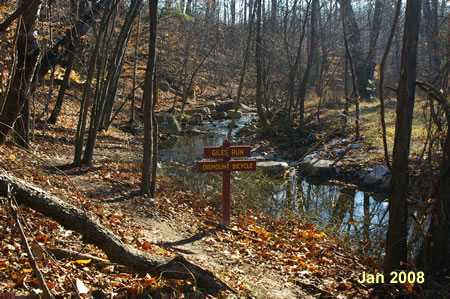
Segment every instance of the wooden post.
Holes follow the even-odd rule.
[[[230,170],[225,170],[222,175],[222,225],[225,227],[229,225],[230,223],[231,197],[231,185]],[[227,159],[225,157],[224,161]]]
[[[231,171],[252,171],[256,170],[256,160],[230,160],[231,157],[248,157],[251,153],[251,146],[231,146],[231,143],[226,139],[221,147],[204,147],[204,158],[222,158],[222,161],[198,161],[198,168],[199,172],[222,172],[222,226],[226,227],[230,224],[231,204]]]

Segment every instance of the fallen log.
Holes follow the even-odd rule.
[[[193,279],[197,286],[207,290],[212,293],[216,293],[220,291],[232,290],[228,285],[216,277],[213,273],[190,262],[181,255],[171,258],[146,253],[133,248],[123,242],[108,229],[96,220],[88,216],[84,211],[49,193],[23,180],[9,174],[5,170],[0,168],[0,196],[7,196],[8,184],[13,188],[13,195],[19,203],[31,208],[54,220],[67,229],[75,231],[83,236],[83,241],[95,245],[104,251],[110,261],[124,266],[131,271],[138,273],[149,273],[150,275],[172,279]]]

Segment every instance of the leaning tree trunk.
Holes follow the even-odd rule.
[[[103,0],[93,4],[91,8],[86,10],[84,14],[71,29],[67,31],[66,35],[62,38],[47,52],[41,58],[38,71],[34,74],[31,85],[31,90],[35,89],[40,78],[41,78],[53,67],[59,64],[67,52],[73,41],[72,36],[78,36],[80,37],[86,34],[89,30],[96,22],[98,17],[103,10],[104,7],[114,0]],[[35,49],[28,55],[38,55],[40,52]]]
[[[71,44],[68,50],[68,60],[63,80],[59,90],[58,96],[53,110],[48,120],[49,124],[55,124],[60,113],[64,99],[65,93],[68,88],[70,79],[70,75],[73,68],[77,51],[81,50],[81,46],[78,33],[72,36]],[[85,10],[85,1],[73,0],[75,1],[71,1],[71,5],[72,19],[73,23],[77,23],[79,16],[83,14]]]
[[[104,98],[100,97],[106,84],[102,78],[104,78],[107,66],[107,57],[98,54],[97,61],[97,73],[96,81],[97,81],[94,100],[91,110],[89,129],[84,152],[83,157],[80,163],[87,166],[91,166],[92,162],[96,141],[100,126],[101,115],[102,115],[105,103]],[[110,47],[111,43],[111,39],[114,29],[114,25],[117,9],[115,2],[111,2],[108,6],[108,13],[104,23],[105,29],[102,33],[102,50],[104,51]],[[112,23],[109,27],[111,27],[108,32],[108,24]]]
[[[144,253],[124,243],[115,235],[95,219],[90,218],[84,211],[39,188],[30,185],[24,181],[8,174],[5,170],[0,169],[0,196],[7,196],[8,184],[13,188],[13,195],[18,202],[31,208],[53,219],[67,229],[75,231],[81,234],[85,242],[95,245],[106,253],[110,261],[127,267],[130,271],[177,279],[194,279],[199,287],[206,288],[215,292],[230,289],[226,284],[214,276],[211,272],[191,263],[182,256],[171,258]]]
[[[41,1],[34,1],[22,15],[21,19],[18,23],[19,28],[16,45],[17,49],[17,65],[16,70],[12,79],[10,88],[0,115],[0,145],[4,143],[25,102],[29,95],[31,81],[37,64],[40,51],[36,40],[35,27],[35,22],[37,18],[37,14],[41,5]]]
[[[99,56],[100,48],[102,41],[102,36],[106,35],[108,25],[113,14],[114,10],[114,1],[110,1],[106,7],[99,25],[98,33],[95,39],[95,44],[88,62],[88,68],[86,81],[84,87],[76,133],[74,160],[73,164],[78,165],[82,163],[83,148],[85,136],[85,133],[92,90],[92,83],[97,62],[102,60]],[[95,108],[92,111],[91,119],[93,120],[95,115]],[[101,83],[97,79],[97,86]],[[94,126],[92,122],[90,126]],[[90,164],[90,157],[88,161]]]
[[[415,88],[417,57],[417,50],[421,8],[421,0],[407,0],[406,17],[404,31],[401,65],[401,70],[397,95],[396,126],[393,155],[391,192],[389,204],[389,222],[386,245],[386,253],[384,263],[384,271],[388,274],[395,270],[404,269],[407,262],[407,220],[408,216],[407,201],[409,178],[408,162],[409,156],[413,114],[415,95]]]
[[[107,130],[111,122],[111,117],[118,84],[124,60],[125,53],[133,23],[141,8],[142,0],[133,0],[125,20],[120,32],[109,68],[106,83],[106,88],[101,96],[105,100],[105,105],[101,120],[101,129]]]
[[[70,74],[72,70],[75,59],[74,46],[72,45],[70,46],[69,59],[68,64],[66,68],[62,83],[61,84],[56,102],[52,112],[48,120],[48,123],[53,124],[55,124],[60,113],[64,99],[65,93],[68,87],[70,78]]]
[[[75,142],[74,160],[73,164],[77,165],[81,163],[82,153],[84,141],[86,127],[91,94],[92,87],[91,86],[95,69],[95,64],[97,60],[99,44],[100,44],[100,34],[97,38],[95,46],[90,58],[89,59],[87,78],[84,87],[79,116],[77,127]]]

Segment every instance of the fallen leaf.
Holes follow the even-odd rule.
[[[80,260],[70,261],[71,264],[89,264],[91,261],[91,259],[86,259],[88,260]]]
[[[77,289],[80,294],[85,294],[89,292],[89,290],[85,285],[80,279],[76,278],[76,285]]]

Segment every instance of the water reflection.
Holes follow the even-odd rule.
[[[342,237],[347,237],[357,241],[366,251],[376,254],[380,254],[383,249],[383,240],[386,232],[388,221],[388,216],[386,212],[388,203],[382,199],[375,199],[373,196],[350,187],[343,187],[335,185],[312,184],[301,178],[294,178],[274,187],[274,191],[270,198],[277,204],[270,206],[267,210],[273,217],[282,217],[284,214],[294,212],[296,216],[310,222],[314,223],[324,230],[338,233]]]

